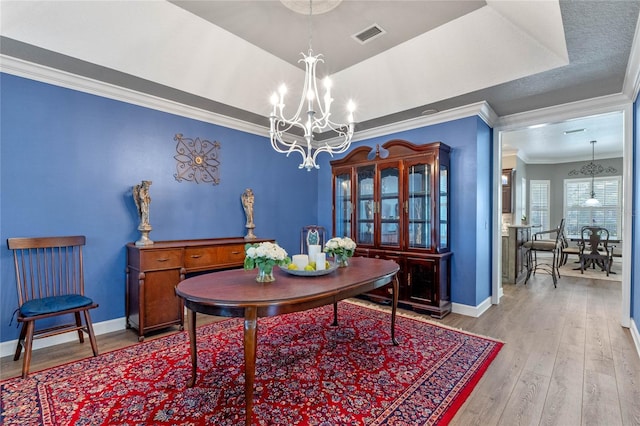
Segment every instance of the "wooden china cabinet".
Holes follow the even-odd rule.
[[[402,140],[391,140],[381,146],[356,148],[343,159],[331,161],[333,180],[333,236],[350,236],[357,244],[356,256],[383,258],[396,261],[400,267],[398,275],[400,287],[399,302],[419,312],[426,312],[437,318],[442,318],[451,311],[450,290],[450,208],[449,194],[450,182],[450,147],[440,142],[418,145]],[[367,294],[368,298],[382,302],[390,302],[390,288],[383,288]]]

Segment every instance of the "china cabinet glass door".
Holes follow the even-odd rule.
[[[408,170],[407,179],[408,195],[405,207],[408,220],[408,248],[430,249],[432,236],[432,221],[431,178],[432,172],[430,164],[420,163],[408,165],[407,172]]]
[[[448,230],[449,208],[448,204],[449,194],[449,186],[448,167],[444,165],[440,165],[439,199],[440,211],[439,213],[440,243],[439,251],[445,251],[449,248],[448,243]]]
[[[387,246],[399,247],[400,241],[400,222],[399,205],[400,201],[399,192],[400,185],[399,176],[399,169],[396,163],[390,166],[381,166],[380,171],[380,202],[379,206],[380,228],[380,245]]]
[[[356,176],[357,182],[356,217],[356,243],[359,245],[373,245],[375,233],[374,220],[374,210],[376,206],[374,195],[375,169],[375,165],[370,165],[357,168]]]
[[[335,221],[334,226],[336,236],[351,236],[351,230],[352,220],[351,213],[352,209],[351,190],[351,175],[349,171],[335,175],[335,181],[334,218]]]

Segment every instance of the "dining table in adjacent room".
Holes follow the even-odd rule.
[[[394,345],[398,344],[395,335],[395,323],[398,300],[398,281],[396,275],[400,268],[395,261],[372,258],[354,257],[349,260],[349,266],[338,268],[324,275],[314,276],[293,275],[286,271],[274,268],[275,281],[266,283],[256,282],[256,270],[233,269],[194,276],[181,281],[176,287],[176,294],[183,299],[187,312],[187,320],[192,366],[192,374],[186,386],[192,387],[196,384],[197,372],[196,313],[227,317],[244,317],[245,407],[246,417],[245,424],[250,425],[252,420],[258,329],[258,318],[267,317],[306,310],[330,304],[334,305],[333,327],[338,325],[337,302],[390,284],[392,295],[391,318],[391,340]]]

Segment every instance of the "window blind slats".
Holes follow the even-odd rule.
[[[621,235],[621,200],[620,196],[621,186],[621,178],[618,176],[595,178],[593,187],[596,198],[601,202],[601,207],[585,207],[584,202],[591,197],[591,178],[577,179],[565,179],[564,184],[564,205],[566,234],[570,237],[580,238],[580,231],[583,226],[592,225],[602,226],[608,229],[610,233],[610,238],[618,239]]]
[[[529,222],[532,226],[540,226],[539,230],[545,230],[550,229],[550,180],[531,180],[530,183]]]

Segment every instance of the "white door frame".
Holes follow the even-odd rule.
[[[631,292],[631,259],[632,224],[633,164],[633,103],[622,95],[612,95],[586,101],[509,116],[501,117],[494,128],[493,139],[493,197],[492,276],[492,293],[491,300],[492,304],[498,304],[502,293],[502,273],[501,213],[502,209],[501,190],[502,150],[501,133],[505,131],[525,128],[530,126],[548,123],[556,123],[577,118],[613,112],[623,112],[623,172],[622,176],[623,192],[622,220],[623,234],[622,239],[624,243],[622,249],[622,291],[620,324],[624,327],[630,327]]]

